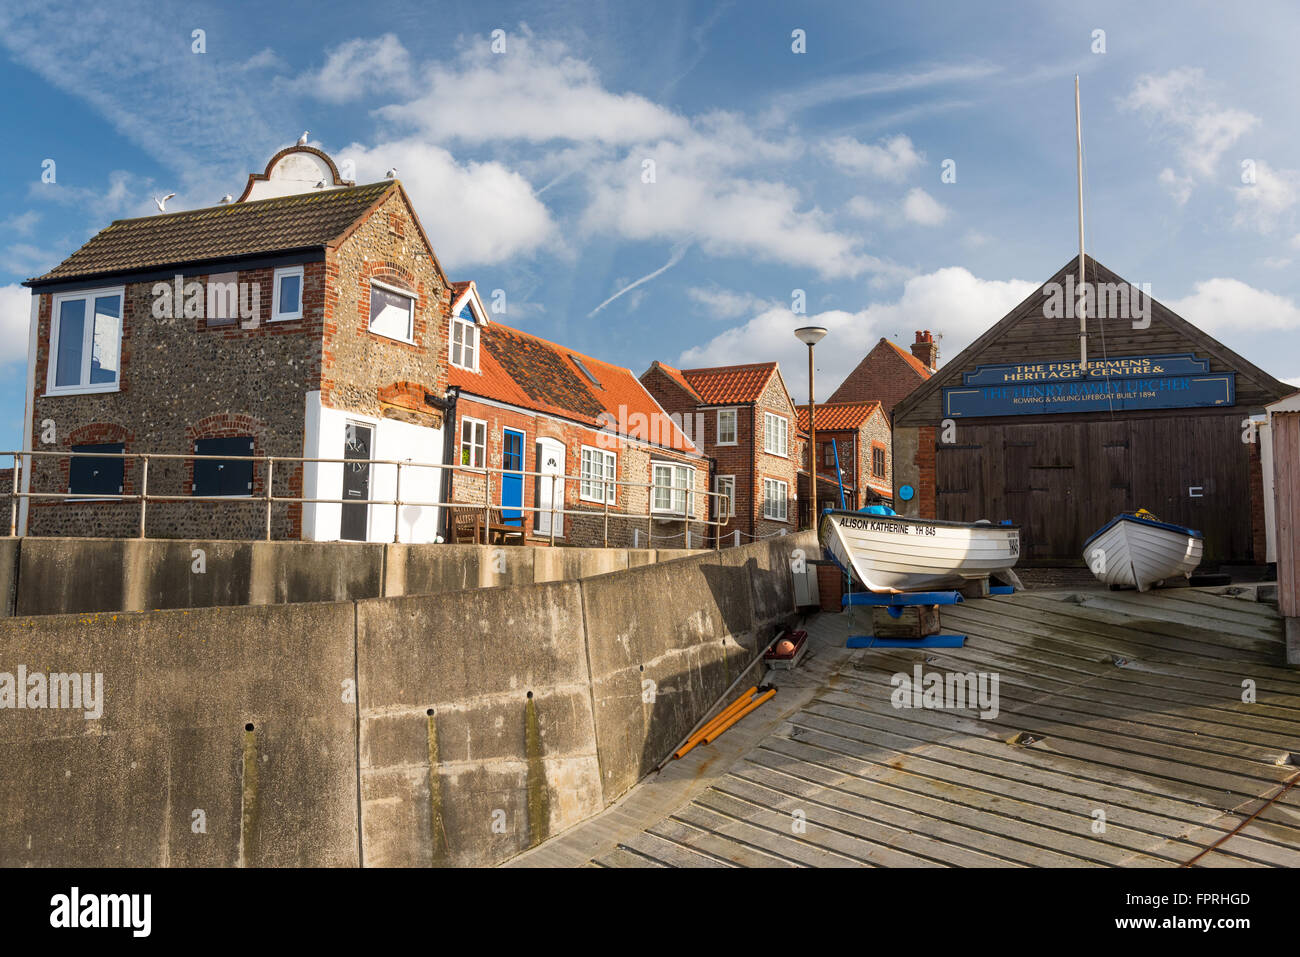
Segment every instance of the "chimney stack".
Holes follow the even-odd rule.
[[[919,331],[915,332],[916,339],[911,348],[913,354],[929,371],[933,372],[937,369],[938,347],[929,330]]]

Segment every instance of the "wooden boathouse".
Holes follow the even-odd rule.
[[[1254,531],[1262,527],[1256,446],[1248,419],[1294,389],[1274,378],[1089,257],[1085,260],[1091,300],[1087,309],[1088,375],[1079,376],[1079,323],[1073,303],[1078,264],[1077,257],[899,403],[893,411],[895,505],[902,514],[957,520],[1013,520],[1022,527],[1022,564],[1080,562],[1083,540],[1114,514],[1146,507],[1164,520],[1202,530],[1205,536],[1204,563],[1266,561]]]

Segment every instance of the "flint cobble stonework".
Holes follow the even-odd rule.
[[[68,453],[74,445],[123,442],[127,453],[192,455],[196,439],[251,436],[256,456],[303,456],[307,393],[319,391],[325,407],[439,427],[443,417],[435,407],[414,411],[382,403],[379,392],[400,381],[437,398],[445,397],[449,287],[402,191],[394,188],[333,248],[276,260],[274,266],[214,272],[182,265],[173,272],[205,286],[212,278],[256,285],[260,302],[256,325],[241,320],[217,323],[207,317],[160,318],[153,314],[160,278],[125,283],[118,392],[47,396],[53,292],[40,290],[31,448]],[[262,538],[265,534],[265,463],[255,465],[252,500],[149,502],[145,536],[169,538]],[[65,503],[36,499],[30,507],[28,533],[37,535],[130,536],[139,532],[139,503],[103,501]],[[398,342],[368,330],[371,278],[415,295],[414,343]],[[296,264],[303,266],[302,318],[271,321],[274,268]],[[148,465],[149,494],[190,496],[193,476],[192,460],[154,458]],[[31,481],[32,492],[68,492],[69,457],[35,457]],[[272,537],[301,538],[301,507],[287,503],[273,505]],[[302,495],[302,466],[287,462],[274,465],[273,495]],[[126,460],[123,495],[137,494],[144,475],[140,461]],[[123,287],[121,280],[92,280],[59,288],[66,292]]]

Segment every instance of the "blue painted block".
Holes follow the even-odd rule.
[[[918,639],[888,638],[879,638],[872,636],[850,636],[845,644],[847,648],[963,648],[966,635],[934,635]]]

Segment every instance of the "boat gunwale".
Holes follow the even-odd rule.
[[[851,516],[856,518],[893,519],[908,523],[978,530],[1020,531],[1020,524],[998,524],[991,522],[987,524],[935,519],[898,515],[878,515],[857,511],[838,509],[826,509],[821,512],[823,517],[833,515]]]
[[[1145,528],[1157,528],[1177,533],[1204,541],[1204,536],[1200,531],[1171,523],[1155,520],[1139,518],[1135,513],[1126,513],[1115,516],[1085,540],[1083,544],[1084,549],[1100,536],[1121,522],[1130,522]]]

